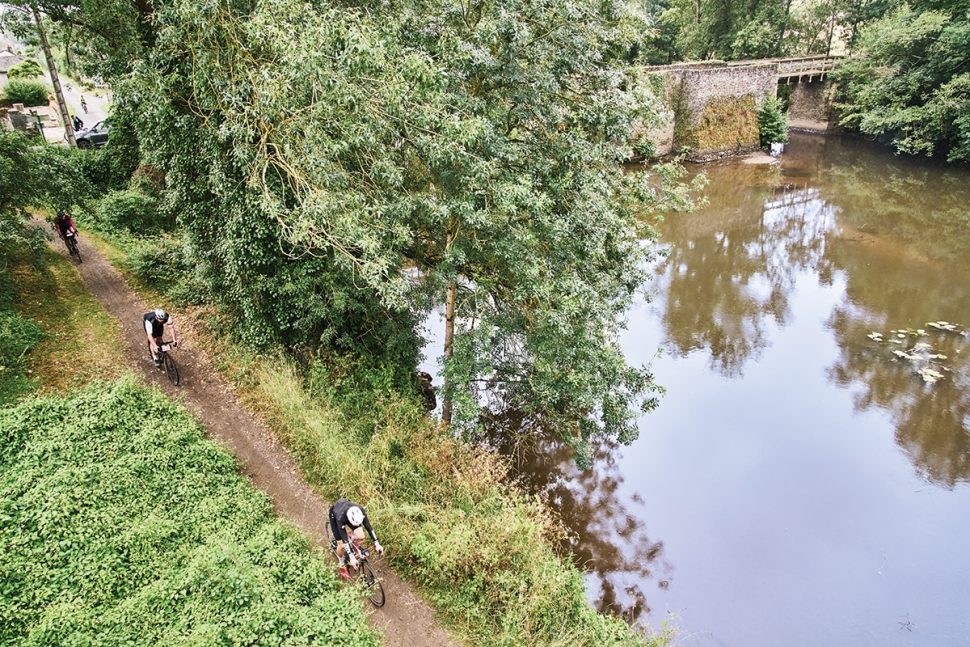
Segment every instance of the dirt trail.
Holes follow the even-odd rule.
[[[294,459],[260,420],[240,404],[233,389],[214,370],[192,338],[183,338],[180,346],[173,354],[179,367],[183,383],[178,387],[172,386],[164,374],[149,359],[141,318],[149,309],[129,288],[123,277],[88,244],[84,242],[82,233],[80,249],[84,263],[75,265],[87,288],[119,323],[122,329],[129,361],[148,381],[183,403],[207,429],[211,437],[232,451],[239,461],[243,472],[270,497],[279,516],[297,525],[315,545],[326,544],[325,525],[329,504],[307,486],[300,475]],[[385,607],[373,611],[369,617],[371,625],[383,631],[389,646],[442,646],[458,644],[437,624],[432,609],[378,557],[373,565],[384,583],[388,598]],[[66,257],[66,251],[60,241],[55,241],[55,249]]]

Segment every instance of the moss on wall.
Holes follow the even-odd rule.
[[[703,150],[714,149],[737,148],[759,144],[759,135],[756,100],[752,94],[741,97],[725,97],[712,100],[706,107],[695,129],[698,148]]]
[[[741,97],[722,97],[711,100],[706,106],[698,121],[694,124],[689,123],[688,119],[679,120],[675,141],[678,146],[686,146],[693,150],[701,151],[746,148],[759,145],[759,135],[756,99],[752,93]]]

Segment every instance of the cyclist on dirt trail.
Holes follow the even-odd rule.
[[[367,530],[373,541],[375,551],[380,554],[384,552],[384,548],[380,544],[367,516],[362,507],[344,498],[337,500],[329,510],[329,520],[331,532],[334,539],[336,553],[340,568],[340,576],[348,581],[350,577],[344,558],[349,557],[350,567],[357,568],[357,561],[352,551],[347,551],[344,546],[351,541],[344,527],[350,527],[352,533],[361,541],[364,537],[361,526]]]
[[[145,331],[147,335],[153,359],[156,365],[159,366],[161,362],[161,357],[159,351],[159,345],[163,343],[163,337],[166,327],[171,327],[172,337],[172,344],[178,346],[178,335],[172,317],[164,310],[160,308],[145,314],[143,318]]]
[[[53,224],[55,230],[58,234],[60,238],[66,242],[67,236],[72,235],[77,236],[77,229],[68,213],[63,210],[58,211]]]

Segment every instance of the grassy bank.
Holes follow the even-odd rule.
[[[125,370],[123,343],[118,325],[87,291],[70,261],[44,247],[37,254],[16,256],[8,260],[6,270],[0,273],[0,398],[0,405],[7,404],[36,389],[42,392],[64,392],[86,384],[96,378],[108,379],[120,376]]]
[[[328,499],[346,496],[366,504],[396,568],[415,581],[453,628],[475,645],[544,645],[665,644],[668,636],[647,637],[630,629],[623,621],[596,613],[586,602],[582,573],[552,550],[563,529],[542,502],[506,485],[506,465],[498,457],[455,440],[426,417],[410,398],[368,386],[376,381],[356,380],[352,370],[318,362],[298,369],[291,359],[254,356],[238,346],[222,343],[227,336],[199,325],[198,330],[218,367],[237,384],[239,393],[249,408],[258,411],[298,460],[305,478]],[[132,257],[116,247],[117,239],[100,239],[108,257],[133,276],[137,287],[156,287],[160,284],[133,271]]]
[[[269,501],[238,474],[232,457],[203,437],[203,432],[181,407],[130,380],[96,384],[73,395],[30,399],[0,412],[0,645],[67,644],[129,645],[134,644],[210,645],[251,644],[298,645],[376,645],[376,638],[366,626],[353,590],[338,586],[328,565],[298,532],[275,521]]]

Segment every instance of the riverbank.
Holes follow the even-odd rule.
[[[189,316],[184,308],[177,308],[180,324],[192,327],[196,348],[203,349],[223,374],[232,380],[244,405],[259,414],[297,460],[303,476],[324,497],[348,496],[365,504],[378,526],[393,565],[416,582],[450,627],[473,644],[596,644],[665,644],[670,636],[647,636],[630,629],[622,620],[598,614],[586,603],[582,574],[552,549],[563,529],[546,505],[536,497],[528,497],[506,483],[506,464],[491,454],[456,441],[441,430],[407,397],[357,382],[352,370],[334,358],[297,366],[291,359],[253,355],[232,341],[231,329],[212,308],[200,307]],[[126,274],[137,290],[155,289],[136,275],[124,249],[125,238],[90,237]]]

